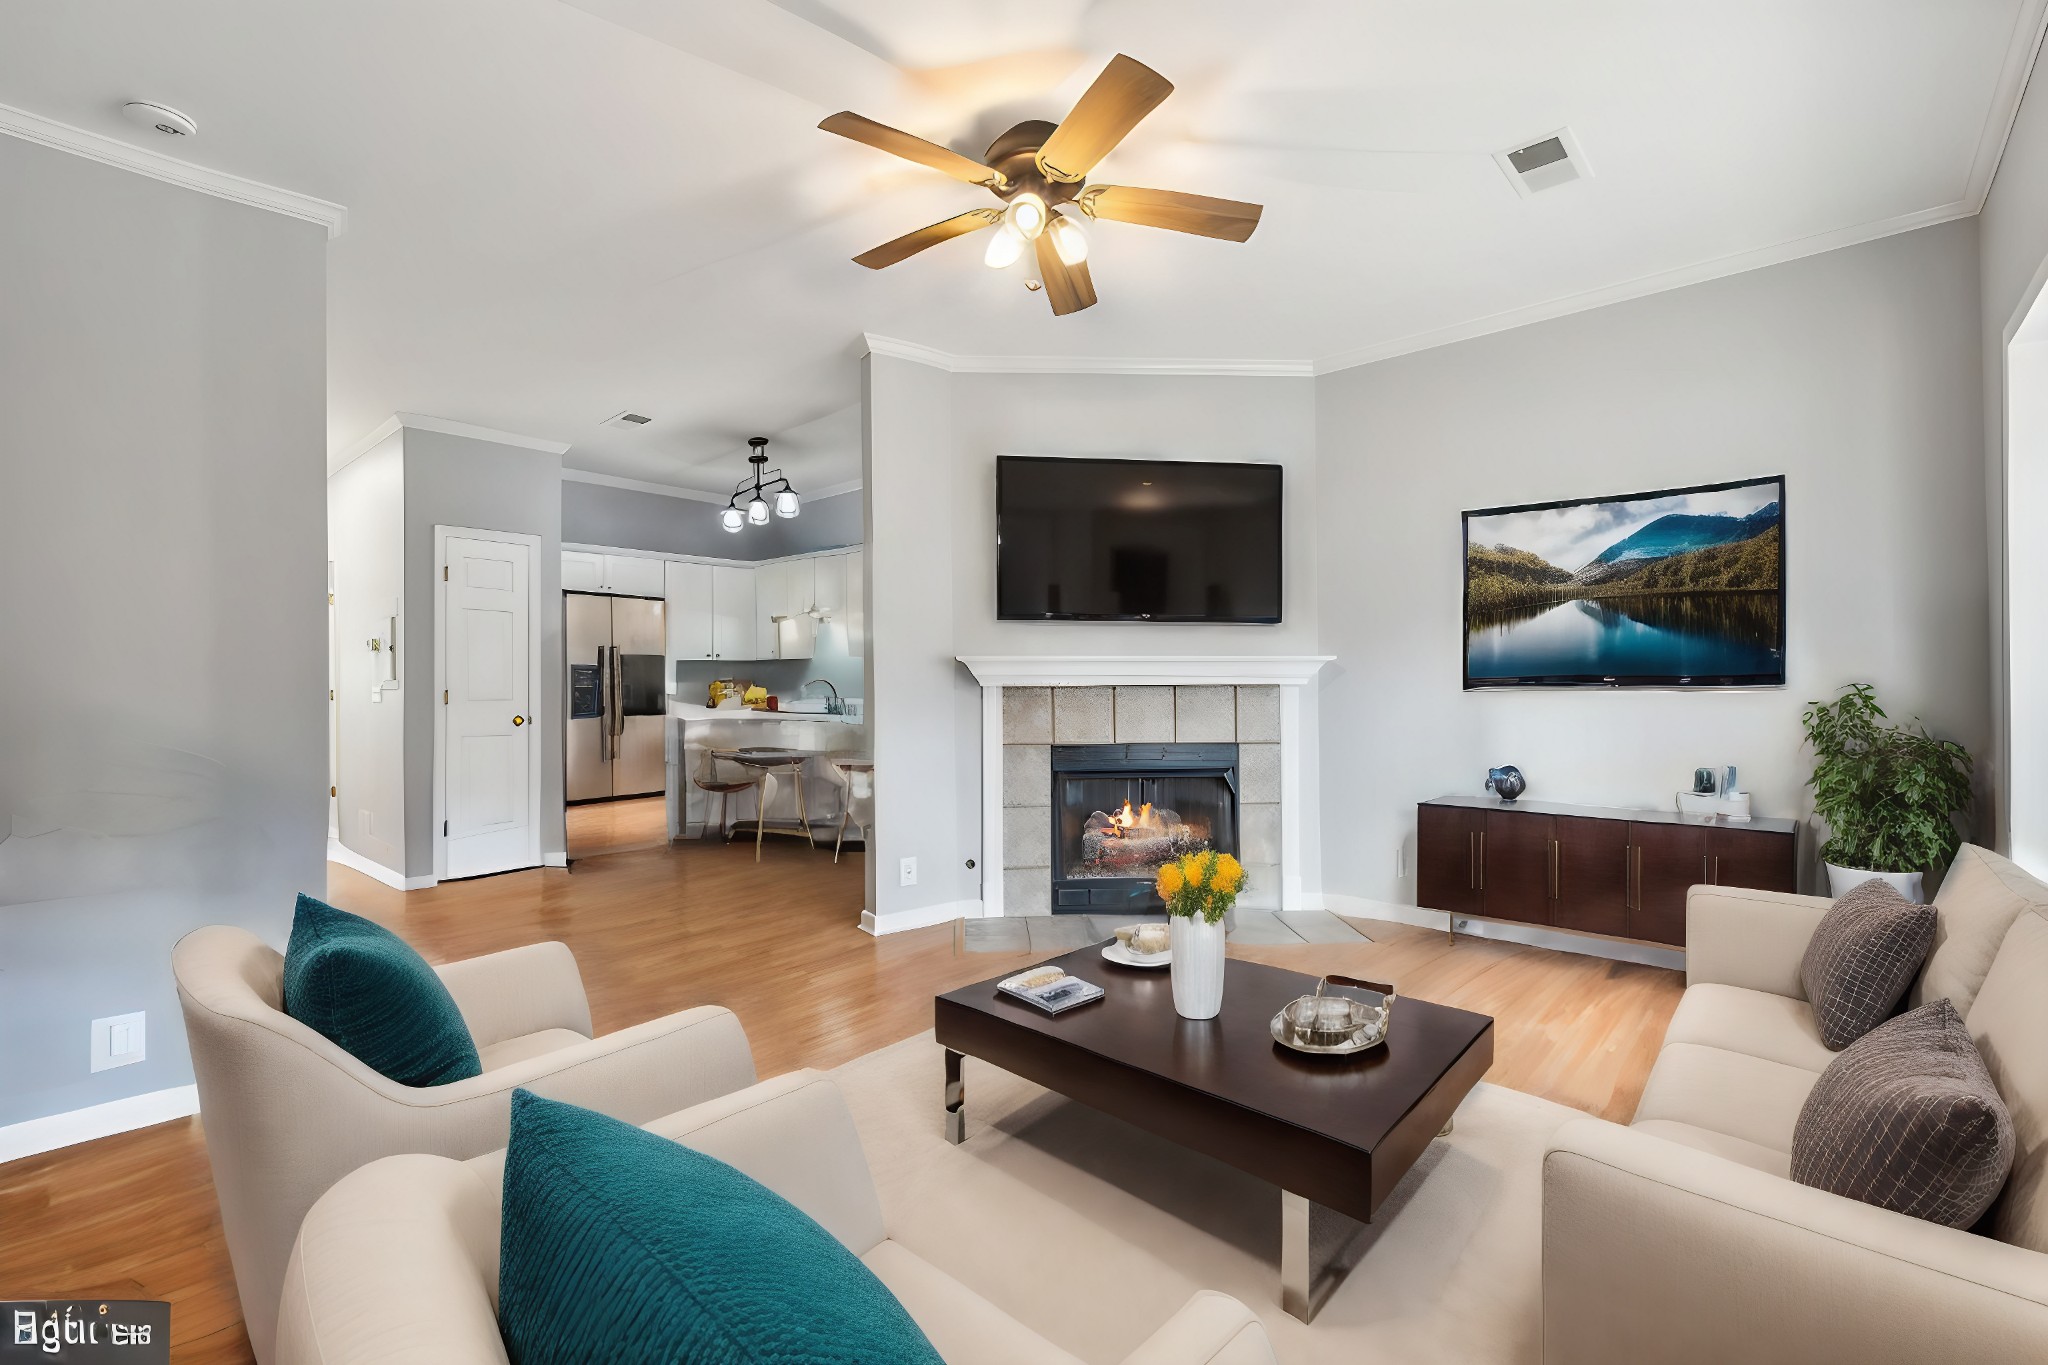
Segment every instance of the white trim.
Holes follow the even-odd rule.
[[[351,868],[395,890],[406,891],[426,888],[438,884],[438,878],[431,876],[408,878],[342,844],[338,838],[329,838],[327,849],[327,861]]]
[[[1981,205],[1962,201],[1763,247],[1440,328],[1324,356],[1315,361],[1314,372],[1321,375],[1494,334],[1590,310],[1812,256],[1973,215]]]
[[[1005,913],[1005,867],[1003,828],[1005,809],[1003,797],[1004,773],[1003,701],[1001,686],[983,685],[982,691],[981,760],[982,782],[982,855],[981,859],[983,912],[984,917],[1002,917]]]
[[[401,430],[403,425],[398,416],[394,415],[386,419],[368,433],[342,450],[339,456],[331,459],[329,471],[330,477],[381,444],[391,436]]]
[[[69,125],[15,107],[0,105],[0,132],[190,190],[323,226],[332,240],[346,229],[347,209],[342,205],[188,162],[105,135]]]
[[[982,902],[975,900],[958,900],[878,914],[871,909],[863,909],[859,927],[865,932],[877,937],[908,930],[942,924],[961,919],[980,918],[983,914]]]
[[[1146,656],[957,656],[985,689],[1005,686],[1198,685],[1206,684],[1304,686],[1335,656]]]
[[[1454,922],[1457,935],[1515,943],[1520,945],[1683,971],[1687,963],[1684,949],[1509,922],[1460,917]],[[1448,928],[1446,912],[1330,892],[1323,893],[1324,909],[1346,917],[1395,922],[1442,932]]]
[[[564,466],[561,475],[563,481],[583,483],[631,491],[723,505],[732,495],[667,484],[638,480]]]
[[[2006,56],[1978,144],[1965,197],[1973,205],[1972,212],[1981,211],[1992,189],[2048,29],[2048,0],[2027,0],[2016,14]]]
[[[481,440],[559,455],[564,454],[571,448],[569,443],[553,441],[427,415],[401,412],[394,414],[394,419],[405,428]]]
[[[570,865],[568,855],[564,852],[547,852],[542,855],[541,866],[551,868],[566,868]]]
[[[863,480],[857,477],[852,479],[819,488],[801,494],[802,499],[807,502],[840,496],[861,490],[864,486]]]
[[[953,354],[916,343],[870,333],[863,335],[867,353],[906,360],[955,373],[1026,374],[1095,374],[1276,377],[1310,377],[1316,372],[1312,361],[1305,359],[1220,358],[1216,359],[1091,356],[982,356]]]
[[[431,568],[447,564],[447,542],[451,537],[525,546],[529,551],[528,598],[529,708],[538,713],[542,696],[540,563],[543,538],[535,534],[435,525]],[[431,835],[435,877],[446,877],[446,704],[434,708]],[[543,761],[539,721],[528,719],[529,780],[529,835],[527,861],[517,866],[529,867],[542,865],[540,822]],[[434,690],[441,691],[448,686],[446,664],[446,596],[448,584],[444,576],[434,578]],[[518,870],[509,866],[492,872]]]
[[[194,1115],[200,1111],[196,1085],[187,1084],[132,1096],[0,1127],[0,1164],[61,1148]]]

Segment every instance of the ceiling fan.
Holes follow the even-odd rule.
[[[822,119],[819,128],[987,188],[1007,206],[973,209],[892,240],[852,259],[870,269],[881,269],[952,238],[1000,225],[985,254],[985,262],[996,269],[1011,264],[1031,247],[1053,313],[1062,315],[1088,308],[1098,301],[1086,263],[1087,241],[1078,221],[1067,212],[1238,242],[1247,240],[1259,222],[1262,205],[1171,191],[1086,184],[1086,175],[1174,88],[1164,77],[1121,53],[1110,62],[1059,125],[1036,119],[1019,123],[997,137],[979,163],[942,146],[847,111]]]

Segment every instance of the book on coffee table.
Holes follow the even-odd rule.
[[[1049,981],[1034,985],[1023,984],[1042,969],[1033,972],[1020,974],[997,983],[999,991],[1024,1001],[1049,1014],[1058,1014],[1066,1010],[1102,999],[1105,993],[1100,986],[1065,973]]]

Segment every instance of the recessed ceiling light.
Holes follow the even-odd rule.
[[[185,114],[169,107],[147,102],[127,102],[123,107],[123,114],[136,124],[169,136],[188,137],[196,135],[196,123]]]

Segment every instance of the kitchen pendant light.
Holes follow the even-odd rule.
[[[745,525],[766,525],[773,516],[792,518],[799,514],[800,501],[791,483],[779,470],[766,470],[768,437],[749,437],[748,443],[753,452],[748,459],[754,470],[752,475],[738,484],[727,505],[720,513],[720,523],[725,531],[736,533]]]

